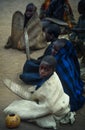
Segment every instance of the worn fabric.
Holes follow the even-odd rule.
[[[5,108],[4,112],[7,114],[9,114],[13,113],[18,114],[21,118],[22,119],[28,119],[34,121],[40,125],[40,126],[49,128],[51,127],[56,128],[56,121],[61,121],[61,120],[65,122],[64,118],[66,119],[67,116],[68,120],[67,119],[66,123],[70,123],[71,114],[70,112],[69,101],[69,97],[68,95],[64,93],[62,85],[56,73],[54,71],[54,73],[47,81],[43,83],[42,87],[41,87],[32,94],[29,100],[21,100],[15,101],[6,108]],[[74,120],[74,117],[71,119]],[[67,115],[70,114],[70,116]],[[9,85],[10,87],[10,84]],[[24,93],[23,94],[24,96]]]
[[[29,40],[29,47],[34,50],[35,49],[40,49],[46,47],[47,44],[45,40],[44,34],[42,30],[42,26],[38,15],[36,11],[35,13],[29,20],[26,26],[27,31]],[[25,44],[24,38],[23,35],[20,39],[19,43],[17,44],[19,44],[21,49],[24,48]]]
[[[12,47],[13,48],[17,48],[18,47],[18,43],[20,38],[23,34],[24,18],[24,16],[20,11],[16,11],[13,15],[12,20],[11,32],[11,36],[9,37],[7,45],[8,44],[10,43]]]
[[[63,20],[64,10],[64,0],[53,0],[49,6],[48,11],[47,9],[46,15],[47,17],[51,17]]]
[[[82,107],[82,106],[85,102],[85,98],[82,95],[83,91],[83,87],[84,85],[80,77],[81,77],[80,74],[80,69],[78,61],[75,50],[74,49],[73,45],[69,42],[67,42],[64,48],[61,49],[55,57],[58,62],[58,64],[56,66],[56,70],[57,74],[58,74],[63,86],[65,92],[70,96],[70,100],[71,108],[72,111],[77,110]]]
[[[26,29],[24,28],[24,17],[25,17],[20,11],[16,11],[13,15],[12,20],[12,24],[11,35],[8,39],[8,40],[6,44],[6,46],[10,46],[9,45],[11,46],[8,48],[13,48],[21,50],[25,50],[25,30],[26,30],[27,30],[28,36],[28,46],[32,49],[34,50],[43,48],[47,46],[47,42],[46,41],[43,33],[42,28],[41,22],[37,13],[36,11],[35,14],[29,19],[27,24]]]
[[[68,24],[73,24],[73,22],[75,22],[72,10],[70,5],[68,1],[69,0],[54,0],[50,1],[50,3],[47,9],[46,10],[44,6],[46,6],[42,4],[40,11],[40,18],[42,19],[46,17],[49,17],[58,19],[66,21]]]
[[[83,91],[83,87],[84,85],[80,77],[81,77],[80,74],[80,69],[79,64],[74,47],[71,42],[70,43],[67,39],[66,45],[62,48],[60,50],[55,56],[55,57],[57,61],[56,69],[56,73],[57,73],[62,83],[65,93],[67,93],[70,97],[70,99],[71,111],[75,111],[81,108],[85,102],[85,98],[82,95]],[[41,82],[41,81],[40,77],[38,73],[38,69],[40,64],[40,60],[27,60],[24,65],[23,69],[23,73],[20,75],[20,79],[24,81],[25,83],[30,84],[34,84],[32,85],[36,84],[36,85]],[[50,55],[51,54],[52,44],[47,48],[46,54],[47,56],[47,51]]]
[[[77,22],[73,29],[73,31],[69,38],[71,38],[69,39],[77,43],[85,44],[85,13],[83,12],[82,12],[79,17]],[[82,10],[80,11],[84,11],[85,9],[83,10],[81,9],[83,9],[81,5],[80,9]],[[85,5],[84,4],[84,6],[85,6]]]

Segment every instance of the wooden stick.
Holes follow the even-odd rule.
[[[26,50],[26,56],[27,60],[30,60],[30,54],[29,43],[29,39],[28,34],[26,28],[24,30],[24,38]]]

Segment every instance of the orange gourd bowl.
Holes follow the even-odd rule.
[[[21,121],[19,116],[15,114],[9,114],[11,115],[7,115],[5,121],[7,129],[8,128],[15,128],[19,127]]]

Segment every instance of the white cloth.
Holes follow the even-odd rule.
[[[66,114],[67,116],[69,112],[71,116],[69,104],[69,98],[67,94],[65,94],[61,83],[56,73],[54,71],[54,73],[43,85],[30,96],[30,100],[21,100],[15,101],[11,104],[5,109],[4,110],[5,113],[10,114],[12,113],[17,114],[23,119],[30,119],[35,122],[42,127],[46,127],[48,128],[53,127],[55,130],[56,126],[56,120],[57,122],[59,121],[65,117],[66,119]],[[69,122],[70,117],[69,115],[67,123]]]

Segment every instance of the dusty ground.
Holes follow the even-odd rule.
[[[26,55],[20,51],[11,49],[7,50],[4,49],[4,46],[7,41],[9,34],[10,36],[11,30],[11,22],[13,13],[17,10],[22,11],[22,13],[24,13],[25,7],[30,1],[35,3],[38,8],[38,12],[40,7],[40,6],[43,1],[44,0],[0,0],[0,130],[6,130],[4,119],[5,119],[5,114],[4,116],[3,110],[6,106],[14,100],[17,99],[19,99],[19,97],[14,94],[9,90],[6,88],[3,82],[3,79],[8,78],[9,78],[14,81],[15,81],[20,84],[23,84],[19,78],[20,77],[18,77],[21,72],[26,59]],[[82,109],[82,110],[78,112],[76,121],[74,125],[73,126],[67,125],[69,126],[63,126],[58,130],[61,130],[63,127],[63,130],[67,129],[70,130],[84,130],[85,128],[85,108]],[[21,130],[26,129],[24,130],[30,129],[34,130],[35,129],[40,130],[43,128],[40,128],[34,125],[26,123],[27,122],[22,122],[19,128],[17,128]],[[74,12],[75,18],[77,21],[79,14],[78,16],[77,8],[77,4],[79,0],[70,0],[72,8]],[[31,56],[36,58],[37,56],[42,54],[44,50],[40,50],[40,51],[33,52]]]

